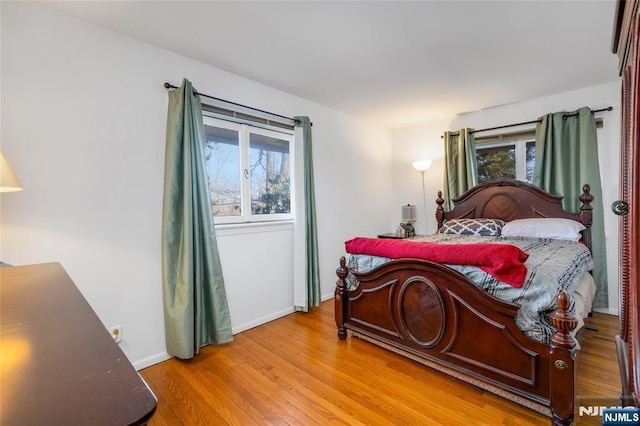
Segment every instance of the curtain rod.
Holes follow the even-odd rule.
[[[301,121],[293,118],[270,112],[238,103],[215,97],[206,94],[200,93],[194,90],[194,94],[211,99],[219,101],[236,106],[262,113],[281,118],[289,120],[297,124]],[[167,89],[177,89],[178,87],[165,81],[164,86]]]
[[[505,128],[537,123],[541,123],[541,119],[536,120],[505,125],[471,131],[468,133],[474,133],[487,131],[500,129]],[[592,114],[600,112],[608,111],[612,111],[614,107],[610,106],[609,107],[596,110],[591,110]],[[564,114],[562,117],[563,120],[565,120],[569,117],[578,115],[577,111],[576,113],[570,114]],[[455,135],[459,134],[459,130],[458,132],[450,132]],[[445,136],[441,136],[442,139]]]

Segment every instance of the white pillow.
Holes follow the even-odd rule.
[[[540,238],[559,239],[579,241],[581,237],[580,231],[586,229],[582,223],[570,219],[558,218],[533,218],[529,219],[518,219],[506,223],[502,229],[501,234],[504,237],[514,236]]]

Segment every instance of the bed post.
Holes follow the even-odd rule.
[[[569,306],[569,296],[563,290],[558,296],[557,301],[558,309],[548,317],[557,331],[551,336],[550,347],[550,402],[553,425],[569,425],[573,423],[574,415],[575,385],[575,372],[574,365],[576,341],[571,333],[577,325],[577,321],[568,310]]]
[[[443,209],[444,200],[442,197],[442,191],[438,191],[437,196],[436,202],[437,206],[436,210],[437,228],[438,229],[439,229],[443,226],[444,218],[444,207]]]
[[[334,295],[334,304],[335,320],[338,330],[338,336],[340,340],[345,340],[347,336],[346,329],[344,325],[345,310],[346,286],[345,278],[347,277],[348,273],[346,266],[346,260],[344,256],[340,258],[340,265],[336,272],[338,278]]]
[[[583,232],[583,241],[588,248],[592,249],[591,227],[592,225],[592,207],[590,203],[594,200],[594,196],[590,194],[590,185],[586,184],[583,187],[583,192],[578,199],[582,202],[580,209],[580,222],[587,228]]]

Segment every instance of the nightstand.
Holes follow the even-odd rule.
[[[384,234],[378,234],[377,237],[380,238],[398,239],[402,239],[407,238],[403,236],[399,236],[395,233],[386,233]]]

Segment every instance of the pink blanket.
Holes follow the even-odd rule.
[[[346,252],[354,254],[364,254],[385,257],[394,259],[405,258],[421,259],[444,264],[467,265],[476,266],[501,281],[518,288],[522,287],[527,271],[524,263],[529,255],[516,246],[506,244],[492,243],[462,244],[441,244],[426,242],[417,242],[395,239],[367,238],[358,237],[345,242]]]

